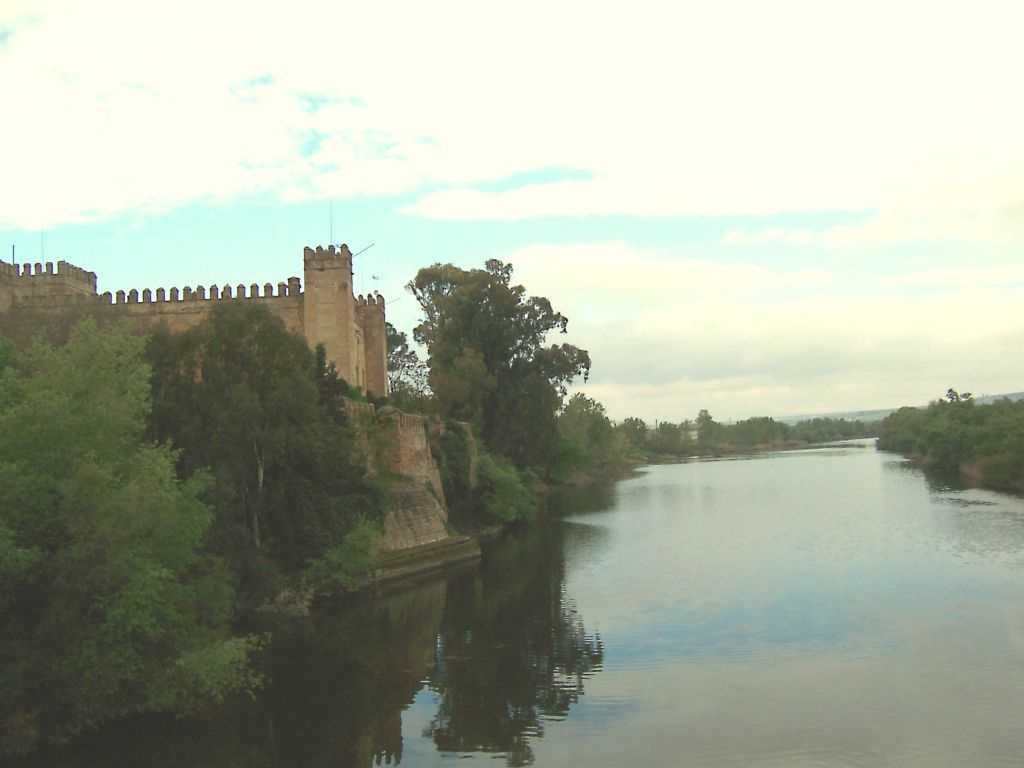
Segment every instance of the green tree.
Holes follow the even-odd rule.
[[[696,422],[698,435],[697,442],[700,449],[705,452],[711,451],[720,444],[722,427],[719,423],[715,422],[711,415],[706,409],[701,409],[697,417]]]
[[[902,408],[883,420],[879,429],[878,445],[879,449],[895,451],[919,458],[925,466],[946,472],[961,472],[971,481],[992,487],[1019,491],[1024,490],[1024,401],[1012,402],[1006,399],[987,405],[978,404],[968,393],[962,394],[950,389],[945,399],[934,400],[926,409]]]
[[[420,360],[417,352],[410,348],[406,334],[396,329],[391,323],[386,323],[387,347],[387,369],[389,396],[389,401],[402,410],[416,412],[424,412],[429,391],[427,382],[428,370],[426,363]]]
[[[213,543],[218,551],[229,557],[248,595],[268,598],[281,585],[275,574],[299,572],[310,558],[321,557],[328,549],[339,546],[358,519],[380,517],[365,481],[362,458],[340,402],[346,388],[329,365],[319,364],[301,337],[288,333],[281,321],[262,307],[238,302],[217,307],[206,324],[184,335],[153,334],[147,352],[153,366],[154,407],[150,433],[157,439],[170,439],[181,451],[180,471],[186,476],[201,468],[209,468],[215,481],[210,498],[216,509]]]
[[[429,383],[443,416],[473,422],[490,449],[512,459],[520,467],[543,467],[557,447],[557,415],[569,383],[578,376],[586,378],[591,364],[587,352],[571,345],[544,345],[549,332],[565,332],[568,320],[553,309],[548,298],[526,296],[523,286],[511,284],[512,266],[490,259],[483,269],[463,270],[447,263],[421,269],[408,287],[424,312],[424,319],[414,330],[414,338],[429,349]]]
[[[628,417],[617,426],[617,430],[624,435],[627,440],[636,450],[641,451],[646,449],[649,429],[647,424],[643,420],[636,417]]]
[[[768,447],[781,445],[788,437],[790,431],[788,425],[776,421],[770,417],[754,417],[728,426],[722,426],[720,430],[722,440],[731,445],[744,448]]]
[[[685,456],[690,454],[692,450],[692,445],[690,437],[690,421],[685,421],[679,424],[674,424],[670,422],[659,422],[656,427],[647,437],[647,449],[652,453],[673,456]]]
[[[144,428],[150,404],[148,367],[140,359],[142,341],[121,331],[100,332],[88,321],[74,329],[67,344],[59,350],[37,343],[20,364],[6,365],[0,373],[0,615],[0,747],[7,752],[24,752],[43,739],[59,739],[123,713],[155,711],[187,712],[259,681],[246,662],[254,640],[231,638],[226,630],[234,595],[222,562],[202,552],[202,543],[213,513],[198,497],[208,479],[200,474],[182,483],[175,475],[175,453],[166,445],[145,441]]]
[[[558,419],[558,427],[561,445],[554,462],[553,476],[560,479],[579,469],[585,472],[608,471],[615,472],[626,466],[636,452],[627,437],[611,423],[602,404],[580,393],[576,393],[569,399]]]

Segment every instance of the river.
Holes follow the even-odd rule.
[[[59,765],[236,766],[449,766],[471,764],[565,766],[1020,766],[1024,760],[1024,500],[991,492],[953,488],[930,480],[905,461],[862,441],[832,447],[645,468],[630,480],[560,495],[550,517],[487,548],[482,563],[373,598],[367,596],[276,634],[268,659],[268,686],[254,701],[240,700],[198,722],[143,717],[86,738]]]

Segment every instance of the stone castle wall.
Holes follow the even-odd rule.
[[[380,472],[405,477],[405,481],[394,484],[389,493],[389,502],[384,521],[384,550],[394,551],[440,542],[449,538],[444,494],[438,467],[430,450],[424,419],[419,416],[402,413],[391,407],[379,409],[368,403],[350,403],[345,407],[356,429],[357,438],[366,458],[366,469],[372,473]]]
[[[304,249],[303,259],[305,290],[299,277],[291,277],[285,282],[247,285],[148,289],[97,293],[97,275],[65,262],[17,265],[0,261],[0,323],[25,336],[50,323],[68,325],[85,316],[127,318],[137,333],[146,333],[161,325],[173,332],[181,332],[199,325],[216,306],[225,301],[247,301],[261,304],[283,320],[288,330],[305,336],[311,347],[323,342],[329,360],[335,363],[340,375],[350,383],[378,396],[386,394],[386,350],[385,309],[383,296],[355,297],[352,292],[352,255],[344,244],[337,250],[333,246]]]
[[[355,428],[357,439],[365,457],[367,471],[371,473],[380,472],[407,477],[423,487],[428,486],[443,508],[446,503],[438,466],[429,447],[425,420],[421,416],[403,413],[392,407],[376,408],[372,403],[348,402],[346,410]]]

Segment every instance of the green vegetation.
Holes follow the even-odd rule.
[[[42,741],[61,740],[119,715],[146,712],[188,713],[216,704],[232,692],[250,690],[261,682],[249,658],[263,640],[232,631],[238,611],[287,593],[349,589],[373,563],[380,527],[382,494],[367,478],[342,401],[354,395],[331,367],[262,307],[233,302],[217,309],[206,324],[186,334],[133,337],[123,328],[99,330],[91,320],[78,325],[60,349],[38,342],[22,356],[7,340],[0,340],[0,727],[0,753],[26,752]]]
[[[558,450],[554,458],[549,475],[554,481],[564,481],[577,477],[615,475],[638,461],[640,457],[626,433],[616,428],[607,416],[604,407],[598,402],[578,392],[571,397],[558,417]]]
[[[153,406],[149,432],[153,439],[170,441],[180,450],[179,471],[184,478],[205,467],[214,479],[208,498],[216,511],[210,536],[210,549],[228,559],[248,601],[271,599],[306,567],[306,563],[341,545],[358,520],[380,520],[380,503],[364,476],[365,470],[341,403],[348,390],[333,368],[318,360],[301,338],[287,332],[280,320],[260,307],[233,302],[217,308],[207,323],[183,335],[153,334],[146,349],[153,369]]]
[[[432,448],[441,476],[451,521],[467,531],[483,526],[533,520],[538,507],[538,499],[531,488],[533,484],[530,472],[518,470],[507,458],[492,454],[474,438],[466,424],[449,419]]]
[[[120,714],[153,711],[187,712],[218,701],[230,691],[250,688],[260,681],[246,661],[257,639],[231,636],[228,630],[235,594],[224,561],[202,545],[216,513],[202,500],[211,484],[205,471],[181,480],[174,469],[179,455],[165,443],[152,443],[143,434],[150,407],[149,371],[140,358],[142,341],[119,331],[101,333],[88,321],[77,327],[61,350],[38,343],[21,359],[5,344],[0,347],[0,626],[0,751],[26,752],[42,739],[60,739]]]
[[[716,422],[707,410],[702,410],[694,422],[686,421],[680,423],[660,422],[652,429],[640,419],[628,418],[615,427],[616,432],[627,442],[635,454],[646,460],[660,460],[693,456],[718,456],[762,450],[774,450],[835,441],[876,436],[879,424],[875,422],[848,421],[844,419],[816,418],[803,421],[791,426],[768,417],[757,417],[727,425]]]
[[[588,352],[568,344],[544,345],[549,332],[565,332],[568,321],[544,297],[526,297],[524,287],[511,284],[512,266],[490,259],[483,269],[463,270],[447,263],[421,269],[408,287],[423,310],[424,319],[414,330],[414,338],[429,349],[429,382],[438,416],[471,422],[490,451],[508,458],[520,469],[533,468],[543,476],[558,448],[557,416],[569,383],[590,371]]]
[[[549,332],[565,332],[568,321],[543,297],[526,297],[524,287],[511,284],[512,266],[490,259],[483,269],[464,270],[445,263],[422,269],[408,286],[423,311],[424,319],[414,330],[414,339],[428,348],[427,381],[433,397],[416,401],[417,406],[444,421],[445,429],[434,447],[454,518],[466,526],[531,519],[538,504],[531,486],[537,477],[551,480],[565,462],[559,460],[568,447],[558,418],[568,386],[578,375],[585,378],[591,365],[588,353],[568,344],[545,345]],[[398,380],[408,379],[408,370],[417,370],[401,335],[394,333],[389,358]],[[399,390],[403,398],[410,388],[421,393],[414,383]]]
[[[1005,399],[986,405],[976,404],[969,393],[962,394],[950,389],[945,398],[933,402],[926,408],[902,408],[882,421],[878,444],[880,449],[898,452],[920,459],[925,466],[947,472],[957,472],[973,482],[993,488],[1020,491],[1024,490],[1024,402]]]
[[[388,402],[398,409],[411,413],[424,413],[429,407],[430,394],[427,382],[428,370],[426,363],[420,360],[416,351],[410,348],[406,334],[397,330],[389,321],[386,325],[387,356]]]

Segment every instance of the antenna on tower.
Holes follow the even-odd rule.
[[[371,244],[363,248],[358,251],[352,256],[353,264],[355,257],[374,247],[375,243],[371,243]],[[361,273],[360,275],[360,291],[363,292],[364,286],[364,282]]]
[[[333,244],[333,198],[329,202],[329,238],[328,242]]]

